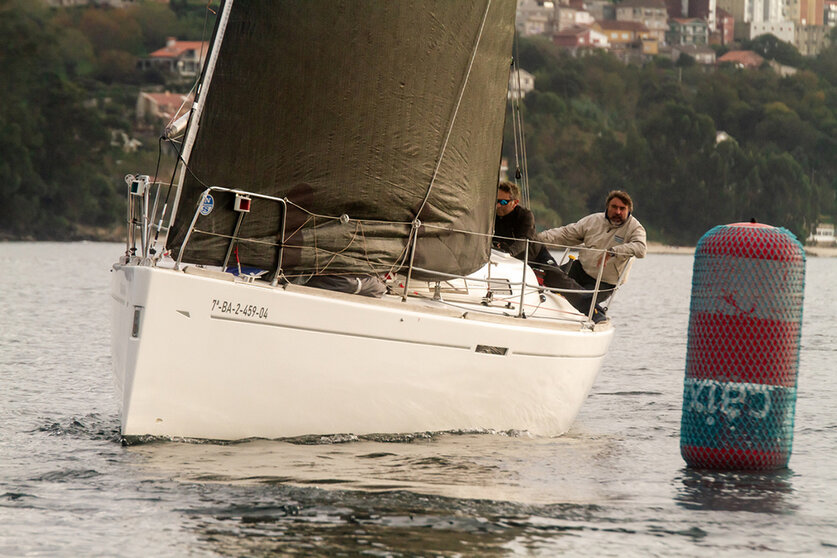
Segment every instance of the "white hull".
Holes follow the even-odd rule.
[[[529,319],[487,314],[479,310],[516,313],[518,306],[450,305],[431,299],[388,297],[382,300],[296,286],[285,287],[242,283],[169,269],[128,264],[114,266],[112,287],[113,309],[112,347],[114,370],[121,397],[123,437],[154,436],[234,440],[252,437],[275,438],[338,433],[399,433],[464,429],[525,430],[537,435],[559,435],[569,429],[594,381],[613,335],[609,322],[591,328],[580,321]],[[569,313],[562,298],[534,293],[527,295],[528,309]],[[506,349],[505,354],[487,354],[484,347]]]

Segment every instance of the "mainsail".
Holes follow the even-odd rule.
[[[484,2],[319,0],[306,1],[250,0],[233,3],[226,27],[217,27],[213,47],[217,55],[210,84],[198,94],[203,112],[190,126],[198,125],[179,196],[179,208],[167,239],[174,258],[220,266],[228,255],[239,214],[233,211],[234,195],[215,192],[213,212],[199,218],[184,250],[184,239],[207,186],[235,188],[290,200],[284,219],[278,204],[256,199],[239,226],[236,252],[239,263],[271,270],[277,265],[279,240],[286,237],[282,268],[288,273],[379,273],[405,266],[411,254],[416,267],[463,276],[482,266],[488,259],[499,165],[515,12],[515,0],[488,0]],[[413,255],[409,238],[415,226],[416,240]]]

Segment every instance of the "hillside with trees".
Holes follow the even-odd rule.
[[[125,210],[125,184],[121,177],[130,172],[153,170],[157,159],[158,141],[153,133],[140,137],[142,148],[135,152],[125,150],[122,138],[136,137],[135,108],[140,87],[166,82],[158,72],[139,73],[136,69],[137,59],[164,45],[167,36],[200,39],[204,32],[211,33],[213,21],[208,19],[206,1],[172,0],[170,5],[144,1],[123,9],[88,7],[50,9],[42,0],[0,0],[0,141],[0,238],[68,239],[101,237],[123,222]]]
[[[635,197],[637,214],[654,240],[690,246],[712,225],[752,219],[788,228],[802,238],[821,217],[837,220],[837,42],[816,58],[804,58],[791,46],[768,36],[743,46],[800,69],[794,76],[781,77],[768,67],[744,72],[731,67],[705,68],[684,57],[676,65],[662,58],[642,66],[626,65],[604,52],[574,59],[543,39],[520,39],[519,65],[536,75],[536,87],[519,106],[525,125],[527,161],[533,208],[541,228],[571,221],[600,207],[607,191],[619,187]],[[66,239],[103,237],[120,225],[124,215],[124,174],[139,172],[152,174],[157,160],[159,131],[141,127],[135,118],[139,89],[168,87],[168,78],[157,70],[137,71],[137,61],[162,46],[169,35],[184,40],[208,40],[218,1],[172,0],[170,4],[139,2],[122,9],[87,7],[50,9],[40,0],[0,0],[0,167],[0,238]],[[510,123],[506,135],[505,156],[515,161]],[[125,148],[124,138],[138,139],[142,145],[135,151]],[[731,139],[715,141],[721,130]]]
[[[815,59],[803,59],[793,47],[767,35],[743,46],[787,64],[798,64],[798,73],[782,78],[766,64],[757,70],[743,70],[728,66],[706,68],[682,59],[676,64],[660,58],[644,66],[626,65],[604,52],[574,59],[541,38],[520,41],[519,65],[535,75],[535,90],[525,96],[520,110],[523,116],[532,204],[541,228],[572,221],[589,212],[601,210],[606,191],[623,188],[635,197],[637,217],[645,224],[652,239],[675,244],[692,245],[713,225],[751,220],[786,227],[803,240],[820,218],[837,219],[837,42]],[[506,156],[514,162],[511,126],[507,126]]]

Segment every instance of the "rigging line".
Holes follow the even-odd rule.
[[[520,168],[520,160],[519,160],[521,149],[519,145],[518,123],[517,114],[519,108],[515,103],[514,99],[512,99],[510,108],[512,115],[513,136],[514,148],[514,164],[515,174],[514,172],[515,182],[517,181],[517,172]]]
[[[310,215],[307,219],[288,235],[286,235],[285,240],[285,245],[289,244],[288,243],[287,241],[298,233],[304,228],[306,224],[313,220],[311,216]],[[284,223],[283,226],[284,228]]]
[[[210,8],[211,0],[208,0],[207,4],[201,38],[201,45],[199,61],[199,68],[203,68],[204,60],[204,50],[203,46],[207,33],[208,15],[211,11],[214,16],[218,14]],[[172,188],[176,177],[178,164],[175,164],[171,179],[170,178],[169,186],[164,203],[164,205],[168,205]],[[202,71],[196,75],[194,83],[190,89],[189,94],[195,94],[196,99],[196,91],[203,73]],[[170,125],[177,119],[176,115],[180,114],[180,110],[185,106],[186,101],[185,97],[182,103],[169,122]],[[161,136],[161,140],[166,139],[174,146],[176,141]],[[182,160],[179,150],[175,147],[178,157],[178,161]],[[190,170],[190,174],[194,175]],[[173,211],[171,215],[173,216]],[[159,160],[158,165],[159,168]]]
[[[158,139],[158,151],[157,160],[155,168],[154,179],[155,184],[158,180],[158,176],[162,157],[162,143],[163,139],[162,137]],[[160,221],[154,237],[154,242],[152,246],[152,249],[156,250],[156,243],[158,239],[164,216],[165,215],[161,214]],[[154,213],[156,213],[156,202],[151,216],[153,227],[153,221],[155,217]],[[168,191],[167,194],[162,211],[165,213],[165,208],[168,201]],[[159,186],[156,194],[159,196]]]
[[[158,180],[158,176],[161,163],[162,155],[162,147],[163,139],[162,137],[158,139],[158,149],[157,160],[155,168],[154,181],[157,182]],[[166,202],[169,200],[167,195]]]
[[[389,269],[387,273],[394,277],[397,273],[397,269],[403,268],[407,260],[409,252],[409,242],[407,242],[399,255],[395,260],[393,264]]]
[[[160,137],[159,142],[168,141],[172,145],[177,155],[177,159],[173,168],[171,178],[170,178],[166,195],[164,202],[164,206],[168,206],[171,193],[173,189],[179,163],[183,160],[178,149],[174,142],[164,137]],[[169,220],[170,226],[175,212],[170,212],[170,216]],[[158,169],[159,167],[159,160],[158,162]],[[168,237],[166,241],[168,243]]]
[[[321,268],[317,264],[315,267],[315,273],[321,273],[327,270],[328,268],[338,256],[342,256],[346,259],[364,263],[373,271],[384,270],[393,270],[393,266],[387,268],[385,263],[378,265],[369,260],[366,244],[365,242],[366,238],[362,228],[362,223],[358,222],[356,229],[350,241],[345,247],[338,251],[333,251],[319,248],[315,246],[313,248],[317,254],[323,253],[331,256],[328,262]],[[343,255],[354,243],[359,236],[363,240],[364,254],[363,259],[359,257],[351,255]],[[405,253],[406,249],[402,251],[402,255]]]
[[[286,202],[295,207],[308,214],[309,218],[292,233],[288,238],[292,237],[310,222],[318,217],[325,219],[338,220],[341,218],[317,214],[311,212],[291,201],[286,199]],[[404,266],[408,256],[409,243],[407,243],[398,256],[388,268],[388,272],[394,273],[396,268],[400,268]],[[411,226],[412,222],[391,221],[379,220],[353,219],[353,221],[361,226],[365,223],[368,224],[380,223],[400,225],[407,227]],[[317,238],[316,233],[317,225],[316,222],[309,228],[313,232],[315,243]],[[320,249],[315,245],[313,249],[318,252],[334,253],[327,250]],[[365,240],[365,233],[362,235]],[[368,256],[366,261],[368,262]]]
[[[422,226],[429,228],[446,231],[447,232],[457,233],[471,235],[475,236],[490,237],[497,236],[492,234],[455,228],[448,226],[438,225],[430,223],[426,224],[423,223]]]
[[[371,270],[375,271],[375,265],[369,258],[369,252],[367,243],[367,239],[364,231],[363,230],[363,224],[361,221],[358,226],[361,230],[361,235],[363,250],[364,259]]]
[[[424,198],[415,216],[417,220],[427,203],[439,171],[456,118],[467,86],[469,82],[470,75],[481,39],[489,10],[491,5],[491,0],[487,0],[485,9],[479,31],[470,58],[467,71],[463,81],[455,107],[441,149],[439,156]]]
[[[340,250],[336,252],[331,252],[331,257],[324,265],[321,269],[317,266],[318,273],[327,270],[328,266],[332,264],[336,258],[351,247],[358,235],[356,226],[355,231],[348,243]]]
[[[519,111],[519,117],[520,121],[519,125],[520,135],[520,142],[522,154],[522,182],[524,186],[525,195],[527,208],[529,206],[530,190],[528,172],[528,163],[526,145],[524,124],[522,112]]]
[[[193,229],[194,233],[230,240],[236,239],[238,242],[243,243],[259,244],[271,247],[278,247],[279,244],[271,241],[258,239],[254,238],[236,237],[232,235],[214,232],[212,231],[196,228]]]
[[[302,250],[311,250],[318,254],[322,254],[327,255],[330,259],[328,263],[323,266],[318,272],[324,271],[337,256],[343,255],[344,258],[358,261],[368,263],[371,268],[376,268],[376,264],[366,259],[355,256],[343,254],[354,242],[359,234],[355,233],[352,238],[351,242],[344,248],[339,251],[332,251],[314,246],[310,247],[301,246],[293,248],[299,248]],[[241,237],[236,239],[242,243],[258,244],[271,247],[277,247],[281,244],[268,240],[264,240],[253,238],[247,238]],[[194,233],[230,240],[237,237],[231,235],[195,228]],[[385,264],[380,264],[380,269],[384,270],[389,269]]]
[[[340,220],[342,216],[334,216],[315,213],[286,198],[285,199],[286,203],[302,211],[310,216],[330,220]],[[367,219],[349,218],[353,221],[358,222],[363,222],[369,224],[375,223],[392,224],[398,224],[408,226],[412,225],[412,221],[394,221],[379,219]]]
[[[515,95],[512,89],[509,101],[512,119],[515,164],[515,182],[517,182],[517,173],[520,168],[520,153],[521,151],[519,143],[518,124],[517,112],[520,110],[519,99]],[[516,70],[519,66],[518,58],[519,52],[517,47],[518,43],[518,33],[516,28],[514,37],[515,41],[514,52],[510,73],[510,78],[513,82]],[[524,204],[527,208],[526,200],[524,200]]]
[[[210,188],[210,186],[202,181],[192,170],[188,164],[182,156],[181,152],[177,147],[174,142],[167,140],[174,148],[176,152],[179,163],[182,163],[185,169],[199,184],[205,188]],[[176,172],[177,164],[175,167],[175,174]]]
[[[184,161],[190,157],[205,103],[206,92],[203,88],[208,88],[212,80],[226,29],[230,16],[234,0],[225,0],[222,5],[216,21],[207,61],[201,71],[199,93],[192,105],[183,142],[183,151],[178,150],[178,157]],[[176,216],[186,176],[185,171],[179,175],[174,200],[171,205],[171,211],[172,219]],[[174,186],[175,178],[173,177],[171,186]],[[190,173],[194,176],[190,169],[186,166]],[[176,171],[178,165],[174,165]]]
[[[522,88],[520,79],[521,71],[519,60],[520,49],[519,48],[519,35],[516,29],[515,34],[515,48],[514,65],[517,84],[517,95],[513,102],[515,103],[517,110],[513,112],[513,124],[515,135],[515,147],[520,149],[522,160],[522,165],[521,180],[523,187],[524,203],[526,207],[530,207],[530,194],[528,176],[528,166],[526,153],[525,136],[524,126],[522,112],[520,108],[522,95]],[[517,180],[517,171],[521,169],[521,165],[516,152],[516,170],[515,177]]]

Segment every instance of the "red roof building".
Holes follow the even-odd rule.
[[[137,120],[150,122],[161,121],[168,123],[185,113],[191,108],[192,102],[192,96],[176,93],[165,92],[161,93],[149,92],[140,92],[138,97],[136,110]]]
[[[139,61],[139,68],[143,70],[151,68],[155,68],[184,77],[191,77],[197,75],[201,70],[209,49],[209,42],[195,41],[179,41],[173,37],[168,37],[166,46],[151,53],[148,58]]]
[[[730,63],[741,68],[759,68],[764,62],[764,58],[752,51],[740,51],[730,51],[717,59],[717,64]]]
[[[553,34],[553,42],[558,46],[572,50],[588,47],[605,49],[609,47],[609,43],[606,35],[589,27],[579,26],[575,26],[559,31]]]

